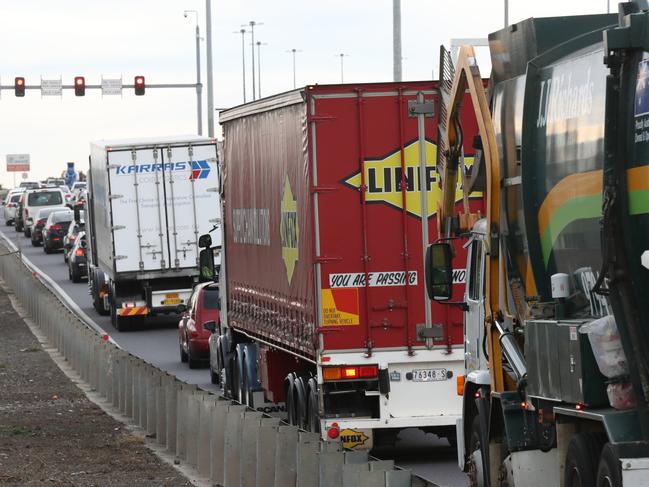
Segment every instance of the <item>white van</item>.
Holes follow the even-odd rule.
[[[31,236],[31,226],[38,210],[50,207],[65,207],[65,198],[62,190],[58,188],[42,188],[44,189],[27,190],[24,196],[23,212],[24,234],[27,238]]]

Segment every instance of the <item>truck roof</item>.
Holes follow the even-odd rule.
[[[377,82],[375,83],[321,84],[309,85],[236,106],[219,112],[219,123],[224,123],[250,115],[269,111],[296,104],[302,103],[306,101],[307,94],[318,94],[325,93],[333,95],[344,93],[355,93],[359,90],[371,92],[395,92],[395,82]],[[437,91],[438,81],[429,80],[427,81],[411,81],[399,83],[400,87],[407,91],[413,90],[431,92]]]
[[[133,138],[111,139],[102,139],[91,142],[91,146],[102,148],[128,148],[132,147],[170,145],[179,145],[191,143],[193,144],[202,143],[215,143],[215,138],[192,135],[173,135],[171,136],[145,137]]]

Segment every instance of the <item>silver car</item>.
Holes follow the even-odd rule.
[[[5,223],[8,226],[12,225],[15,219],[19,201],[23,192],[22,190],[11,190],[7,195],[5,199],[2,203]]]

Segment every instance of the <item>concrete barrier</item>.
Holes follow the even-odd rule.
[[[131,419],[170,454],[185,461],[216,486],[231,487],[435,487],[433,483],[412,475],[410,471],[396,469],[393,462],[370,459],[366,452],[345,452],[339,443],[322,442],[317,434],[305,432],[241,405],[180,381],[167,373],[119,348],[113,341],[104,339],[104,332],[64,295],[56,285],[17,253],[0,255],[0,276],[7,283],[32,319],[87,384],[103,397],[108,405]]]

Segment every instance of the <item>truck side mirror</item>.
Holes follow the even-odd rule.
[[[214,321],[208,321],[203,324],[203,328],[206,330],[210,331],[211,333],[215,333],[216,331],[216,322]]]
[[[210,235],[208,234],[204,234],[199,237],[199,247],[202,248],[207,248],[211,247],[212,243],[212,240]]]
[[[199,282],[210,282],[214,280],[214,253],[212,249],[208,247],[200,251],[199,258]]]
[[[444,301],[452,298],[452,249],[450,243],[436,243],[429,246],[426,251],[425,274],[426,290],[430,299],[436,301]]]

